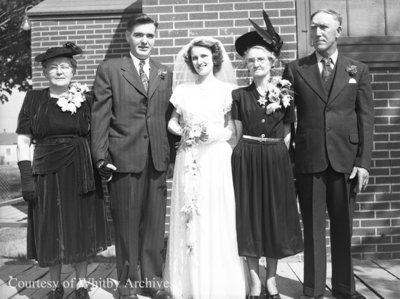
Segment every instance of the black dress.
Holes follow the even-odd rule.
[[[29,205],[28,220],[28,258],[36,259],[41,267],[46,267],[58,264],[67,264],[81,262],[95,256],[97,252],[106,249],[107,231],[103,201],[99,199],[99,194],[96,190],[88,140],[90,127],[90,100],[89,96],[76,113],[64,112],[56,103],[58,99],[50,98],[49,89],[27,92],[18,120],[17,134],[30,134],[35,145],[33,160],[33,173],[35,178],[38,195],[38,202]]]
[[[243,134],[257,137],[276,138],[283,139],[279,141],[263,142],[242,138],[233,151],[232,158],[232,166],[236,203],[237,229],[239,255],[257,258],[263,256],[274,258],[281,258],[295,254],[303,250],[303,245],[296,199],[292,169],[288,151],[283,141],[284,133],[284,123],[291,123],[295,121],[293,104],[286,109],[282,108],[267,116],[265,110],[258,104],[259,95],[254,83],[248,87],[237,89],[232,92],[233,101],[232,106],[232,119],[241,121],[243,126]]]

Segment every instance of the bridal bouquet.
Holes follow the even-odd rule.
[[[62,95],[58,98],[57,105],[62,108],[60,109],[64,112],[69,110],[72,114],[76,113],[77,109],[81,107],[82,102],[86,101],[85,94],[85,93],[89,91],[89,89],[86,84],[81,84],[77,82],[75,82],[71,84],[70,85],[67,92]]]
[[[279,77],[272,77],[269,82],[266,95],[260,97],[258,101],[261,106],[266,109],[266,114],[269,115],[273,113],[277,110],[281,108],[282,106],[286,108],[286,107],[290,106],[290,103],[293,99],[290,88],[292,84],[287,80],[283,79]]]
[[[208,136],[206,127],[203,122],[193,121],[185,121],[183,124],[183,133],[181,139],[180,146],[182,149],[186,149],[190,148],[195,145],[198,145],[208,140]]]

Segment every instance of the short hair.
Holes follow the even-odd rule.
[[[192,62],[191,51],[193,47],[202,47],[206,48],[210,50],[212,54],[212,58],[214,66],[213,67],[213,73],[215,74],[219,72],[222,66],[223,61],[223,54],[218,42],[205,39],[203,39],[193,43],[189,48],[184,56],[184,58],[186,63],[194,74],[197,74]]]
[[[149,24],[153,24],[157,30],[158,26],[158,22],[148,16],[149,15],[143,14],[138,14],[140,15],[135,15],[131,17],[128,19],[127,30],[131,32],[132,32],[133,28],[138,25]]]
[[[324,13],[332,15],[337,22],[338,20],[338,22],[341,27],[342,23],[342,18],[341,14],[336,11],[332,9],[320,9],[316,11],[311,15],[311,19],[312,21],[313,17],[319,13]]]
[[[77,68],[77,62],[73,57],[69,57],[61,56],[64,57],[68,59],[69,59],[71,65],[73,69],[74,74],[75,73]],[[53,58],[52,58],[42,61],[41,64],[43,69],[46,69],[48,65],[48,62],[55,58],[59,58],[60,57],[55,57]]]

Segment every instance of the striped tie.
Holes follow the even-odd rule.
[[[144,70],[144,66],[145,62],[144,60],[140,60],[139,67],[139,74],[144,87],[146,91],[148,93],[149,81],[148,77]]]
[[[323,65],[322,74],[321,74],[323,82],[327,82],[329,78],[333,71],[332,67],[331,66],[331,58],[322,58]]]

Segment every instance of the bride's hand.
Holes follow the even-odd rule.
[[[200,138],[199,138],[201,142],[205,142],[208,141],[209,137],[207,129],[206,129],[202,131],[201,134]]]
[[[225,141],[229,140],[232,135],[232,131],[226,127],[212,127],[207,129],[208,131],[208,137],[207,141],[211,142],[216,141]]]

